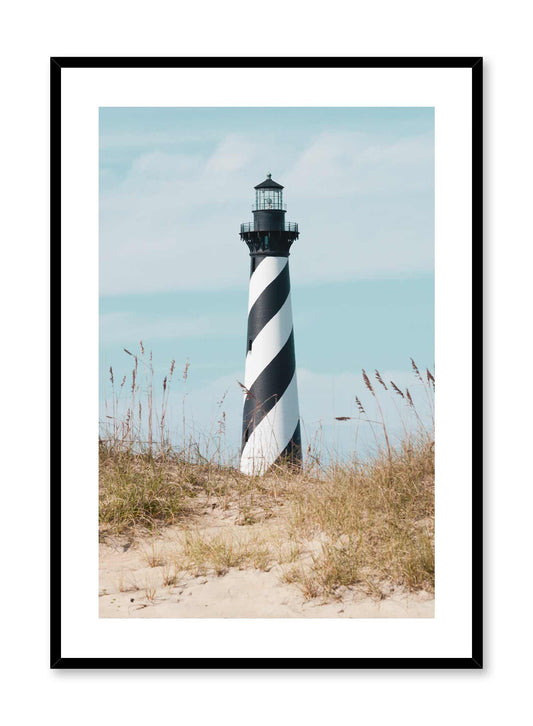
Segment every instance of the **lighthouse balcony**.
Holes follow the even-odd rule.
[[[241,234],[244,234],[256,231],[266,232],[273,231],[281,231],[294,233],[298,234],[298,223],[284,222],[281,228],[278,226],[272,229],[262,228],[260,230],[256,230],[252,221],[247,223],[241,223],[240,230]]]

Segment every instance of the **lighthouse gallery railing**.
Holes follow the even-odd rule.
[[[255,231],[253,222],[249,222],[247,223],[242,223],[240,227],[241,233],[251,232]],[[298,232],[298,223],[286,222],[282,231],[294,232]],[[270,230],[262,229],[260,231],[268,231]]]

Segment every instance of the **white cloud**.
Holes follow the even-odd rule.
[[[122,131],[121,133],[109,133],[101,134],[99,141],[100,149],[111,149],[137,147],[145,147],[148,145],[154,145],[176,144],[176,135],[170,132],[153,132],[135,133]]]
[[[328,133],[320,135],[298,158],[286,181],[298,199],[311,196],[320,199],[330,197],[341,198],[395,190],[399,192],[405,189],[405,183],[412,189],[427,187],[433,162],[433,137],[428,134],[385,142],[365,133]]]
[[[109,183],[102,189],[100,239],[102,294],[233,287],[245,284],[248,266],[247,251],[238,234],[240,222],[251,219],[252,188],[269,169],[286,186],[287,218],[300,223],[301,237],[294,247],[293,279],[299,284],[426,271],[433,269],[433,140],[429,134],[398,140],[384,141],[365,133],[323,133],[298,155],[290,154],[282,147],[269,147],[249,137],[232,134],[225,137],[210,156],[155,151],[138,155],[125,178],[115,184]]]
[[[214,153],[208,161],[206,167],[206,174],[234,172],[239,170],[245,167],[254,154],[256,146],[250,140],[238,135],[229,135],[219,145]]]
[[[100,344],[113,343],[129,344],[132,340],[136,342],[140,340],[151,341],[166,339],[196,338],[208,335],[212,338],[216,337],[238,335],[244,337],[243,316],[218,315],[204,316],[178,315],[160,316],[156,317],[134,313],[118,312],[101,314],[100,319]]]

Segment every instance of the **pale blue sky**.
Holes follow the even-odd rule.
[[[241,394],[236,381],[244,378],[249,251],[238,235],[240,222],[250,220],[254,186],[269,172],[283,185],[288,219],[300,223],[300,239],[294,244],[290,260],[301,415],[308,438],[322,422],[324,447],[350,448],[355,423],[333,424],[334,416],[355,414],[355,394],[373,409],[361,383],[361,367],[372,373],[375,368],[418,395],[410,369],[410,355],[423,367],[434,367],[434,116],[432,108],[109,108],[100,110],[100,356],[103,382],[112,364],[118,377],[129,370],[131,361],[121,348],[134,348],[140,339],[153,351],[156,374],[161,380],[172,357],[180,368],[188,357],[191,363],[187,385],[187,419],[196,432],[209,432],[217,418],[217,403],[226,390],[227,446],[237,449],[240,435]],[[170,418],[181,421],[182,384],[176,380],[176,404]],[[393,429],[401,431],[395,407],[384,403]],[[371,441],[362,430],[358,440],[364,448]]]

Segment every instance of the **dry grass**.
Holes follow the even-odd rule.
[[[163,408],[158,418],[152,410],[153,371],[151,358],[141,346],[141,355],[135,356],[130,400],[125,419],[117,422],[119,397],[113,388],[112,430],[100,440],[100,525],[102,536],[127,534],[132,538],[177,523],[182,530],[179,553],[162,555],[155,542],[145,554],[146,565],[160,570],[163,587],[173,587],[182,573],[222,576],[232,568],[254,568],[267,571],[278,566],[282,581],[296,585],[307,599],[341,596],[345,589],[356,587],[377,598],[386,597],[395,587],[434,592],[434,432],[425,430],[410,393],[375,372],[376,385],[363,370],[363,381],[377,408],[379,420],[373,422],[359,398],[355,398],[359,422],[378,423],[383,430],[385,448],[380,449],[376,438],[377,454],[363,462],[321,464],[320,450],[312,442],[307,453],[307,466],[302,472],[276,466],[264,477],[247,477],[222,461],[221,448],[225,416],[221,410],[214,455],[209,459],[193,444],[173,450],[164,428],[174,361],[163,383]],[[419,422],[418,434],[405,433],[403,445],[393,448],[379,397],[392,396],[403,424],[401,407]],[[145,370],[149,435],[145,446],[140,438],[143,408],[138,396],[138,369],[142,362]],[[222,533],[216,536],[205,534],[199,525],[200,517],[215,510],[224,513]],[[434,375],[427,370],[424,377],[413,360],[411,366],[419,384],[423,385],[433,419]],[[273,523],[269,535],[257,533],[257,525],[267,529]],[[153,600],[155,593],[147,584],[146,600]],[[187,381],[188,362],[182,376],[183,384]],[[355,417],[343,416],[338,421],[349,421]],[[158,431],[159,441],[154,440],[153,429]]]
[[[134,460],[130,465],[136,474],[111,485],[112,475],[106,466],[102,498],[105,504],[102,521],[119,533],[141,528],[152,528],[182,520],[184,528],[179,550],[169,558],[154,541],[143,554],[146,564],[153,568],[161,568],[163,585],[170,586],[176,583],[180,572],[189,572],[196,576],[223,575],[231,568],[269,570],[274,564],[283,565],[282,579],[298,586],[306,598],[335,596],[343,593],[343,588],[356,586],[372,596],[384,597],[395,587],[434,592],[434,446],[426,437],[405,444],[399,451],[384,452],[368,462],[358,465],[335,465],[317,475],[274,472],[261,479],[245,479],[219,471],[209,481],[201,483],[206,471],[198,472],[195,491],[191,492],[190,476],[184,480],[181,464],[166,460],[155,478],[152,469]],[[207,506],[209,512],[214,505],[227,513],[228,531],[213,537],[192,526]],[[272,518],[276,532],[269,537],[255,535],[254,527],[245,527],[247,519],[265,524]]]
[[[145,596],[146,600],[150,602],[154,602],[157,592],[157,587],[151,583],[147,583],[145,586]]]
[[[327,477],[303,482],[293,490],[291,524],[300,537],[320,539],[320,552],[313,555],[310,566],[300,568],[299,576],[293,569],[291,578],[300,584],[304,593],[312,591],[326,596],[343,587],[358,585],[370,594],[380,596],[387,593],[391,584],[413,590],[434,591],[434,457],[432,441],[421,439],[406,445],[399,451],[383,454],[360,466],[335,466]]]
[[[204,535],[199,531],[185,532],[183,544],[183,554],[187,563],[187,569],[191,571],[197,576],[206,576],[211,570],[218,576],[226,574],[230,568],[243,569],[247,567],[252,567],[266,571],[270,568],[272,556],[269,546],[258,539],[250,540],[231,538],[220,536],[209,537]]]
[[[134,576],[130,575],[127,581],[124,580],[124,576],[121,574],[118,584],[118,589],[120,593],[129,592],[134,592],[140,590],[140,587],[137,582]]]
[[[152,530],[159,525],[166,525],[176,522],[178,517],[186,512],[188,500],[194,495],[194,491],[181,467],[171,467],[150,457],[126,452],[111,453],[100,447],[99,486],[99,517],[102,533],[120,534],[136,528]]]
[[[236,509],[238,513],[238,524],[243,526],[250,525],[271,517],[276,509],[285,501],[285,492],[288,482],[278,471],[267,477],[248,477],[231,467],[224,467],[213,464],[186,462],[179,455],[174,455],[170,452],[163,457],[153,457],[148,454],[125,450],[114,451],[101,444],[99,466],[99,519],[101,536],[124,534],[130,532],[140,534],[190,519],[200,509],[215,505],[223,510]]]
[[[153,542],[152,542],[149,550],[144,552],[144,557],[146,562],[149,567],[154,568],[162,566],[166,564],[166,561],[163,556],[158,546]]]
[[[177,558],[175,557],[170,561],[163,561],[161,569],[163,587],[171,587],[176,585],[182,570]]]

